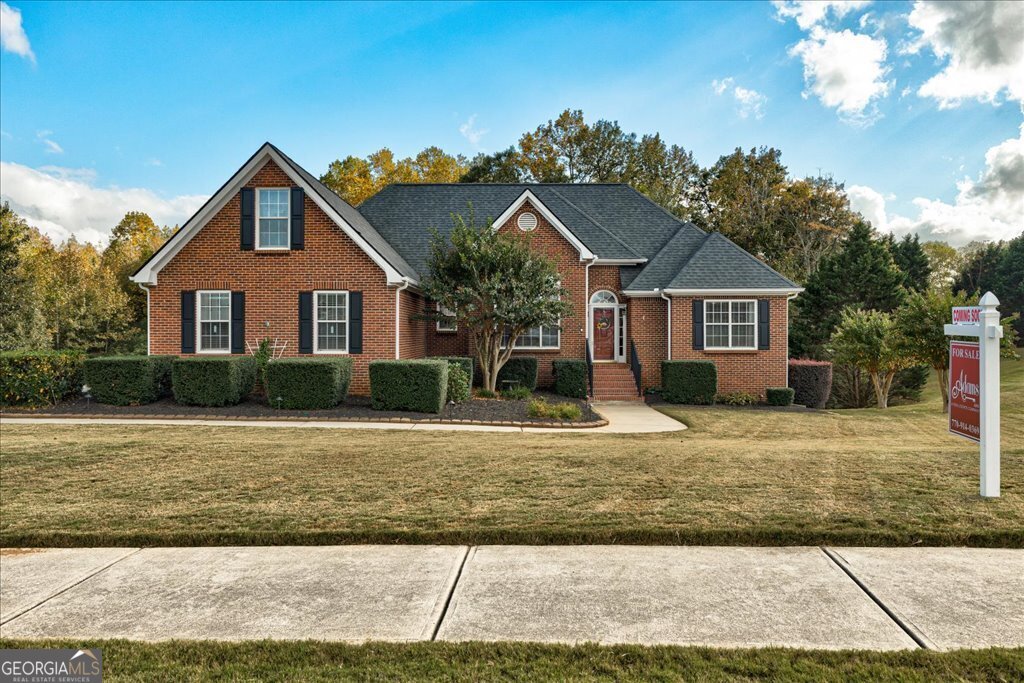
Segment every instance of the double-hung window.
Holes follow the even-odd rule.
[[[231,349],[230,329],[231,325],[231,317],[230,313],[231,295],[230,291],[199,291],[197,297],[198,319],[198,343],[197,348],[200,353],[229,353]]]
[[[557,325],[542,325],[527,330],[516,339],[514,346],[517,349],[558,349],[560,345],[560,327]]]
[[[437,307],[438,316],[436,324],[436,332],[457,332],[457,324],[454,311],[442,306],[438,302]]]
[[[705,349],[756,349],[756,325],[756,300],[705,300]]]
[[[257,232],[256,249],[290,249],[290,189],[270,189],[262,188],[257,190]]]
[[[314,353],[348,353],[348,293],[344,291],[316,291],[314,295],[314,324],[315,336]]]

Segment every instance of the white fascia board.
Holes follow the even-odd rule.
[[[630,297],[646,297],[659,296],[663,293],[672,296],[738,296],[761,295],[794,295],[803,292],[804,288],[752,288],[750,289],[676,289],[654,290],[624,290],[623,295]]]
[[[594,261],[594,265],[640,265],[648,262],[648,259],[644,258],[638,258],[634,259],[622,258],[618,259],[612,258],[598,258]]]
[[[324,213],[330,217],[386,274],[388,285],[414,281],[403,276],[393,267],[339,214],[280,157],[272,147],[266,144],[261,152],[254,156],[216,196],[184,225],[173,237],[162,254],[131,279],[136,282],[157,285],[157,274],[206,223],[222,209],[226,204],[255,174],[267,160],[272,160],[295,184],[303,189],[306,196],[310,197]]]
[[[527,188],[508,208],[493,221],[492,227],[496,230],[506,223],[511,217],[518,210],[528,201],[543,215],[545,219],[555,227],[558,232],[578,250],[581,260],[588,260],[597,258],[555,215]]]

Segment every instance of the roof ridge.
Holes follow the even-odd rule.
[[[384,187],[401,186],[463,186],[467,187],[482,186],[596,186],[629,186],[625,183],[617,182],[575,183],[562,182],[556,183],[549,183],[527,182],[522,182],[469,183],[455,182],[404,182],[390,183]]]
[[[698,226],[691,221],[682,219],[669,211],[649,197],[640,192],[632,186],[626,183],[616,183],[619,185],[623,185],[633,192],[657,207],[662,213],[684,226],[687,226],[705,235],[709,233]]]
[[[578,207],[571,201],[553,188],[549,190],[560,198],[589,221],[596,227],[601,230],[624,247],[631,253],[640,258],[644,257],[613,233],[595,220],[586,212]]]

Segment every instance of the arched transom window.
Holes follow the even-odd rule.
[[[616,295],[609,291],[605,290],[601,290],[594,293],[590,300],[591,304],[606,305],[614,305],[618,303]]]

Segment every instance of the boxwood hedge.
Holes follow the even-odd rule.
[[[766,400],[769,405],[776,406],[787,406],[792,405],[795,392],[792,388],[766,388]]]
[[[432,413],[440,413],[446,402],[449,364],[446,360],[428,359],[419,360],[384,360],[372,361],[369,365],[370,386],[372,407],[378,410],[399,410]]]
[[[238,404],[252,392],[256,378],[257,366],[256,360],[250,355],[217,357],[184,357],[175,359],[172,364],[172,387],[175,401],[185,405],[212,406],[221,406]]]
[[[586,362],[582,360],[554,360],[553,364],[554,384],[554,392],[559,395],[584,400],[587,396],[587,386],[588,382]]]
[[[789,363],[789,385],[794,391],[794,402],[799,405],[803,405],[809,408],[821,409],[825,407],[832,390],[833,369],[831,363],[826,361],[804,360],[791,359]]]
[[[266,369],[267,400],[271,406],[288,409],[325,409],[333,407],[344,401],[347,396],[352,376],[352,359],[348,357],[324,357],[320,358],[284,358],[268,362]]]
[[[512,356],[498,372],[496,387],[499,391],[506,387],[506,383],[518,386],[523,386],[532,391],[536,389],[538,378],[538,358],[529,356]]]
[[[691,404],[713,404],[717,391],[717,369],[714,363],[710,361],[662,361],[662,395],[665,400],[672,403]]]
[[[174,356],[111,356],[90,358],[85,361],[83,369],[84,383],[89,386],[91,395],[101,403],[123,406],[148,404],[171,394],[171,373]]]
[[[80,391],[82,384],[81,370],[85,355],[75,351],[0,351],[0,406],[24,406],[31,407],[54,404],[67,397]]]

